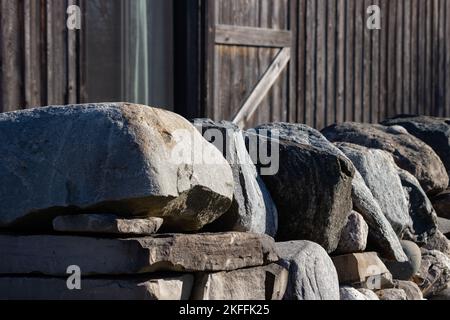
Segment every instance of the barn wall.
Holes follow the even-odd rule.
[[[450,1],[446,0],[299,0],[298,13],[298,25],[297,108],[296,121],[320,128],[335,122],[344,121],[377,122],[395,114],[413,113],[450,117],[450,41]],[[370,30],[366,28],[368,5],[376,4],[381,7],[381,30]]]
[[[285,90],[285,77],[275,88],[263,104],[263,109],[269,110],[274,119],[296,121],[320,128],[337,121],[354,121],[375,122],[400,113],[415,113],[450,117],[450,43],[450,0],[287,0],[295,2],[296,14],[290,14],[291,29],[295,31],[297,57],[294,72],[288,76],[294,80],[296,90]],[[83,52],[78,45],[83,32],[69,32],[65,26],[65,10],[70,3],[83,3],[83,0],[0,0],[0,111],[8,111],[40,105],[76,103],[83,94],[83,78],[79,66],[79,59],[83,59]],[[366,29],[367,7],[372,4],[378,4],[382,10],[382,30],[370,30]],[[214,93],[226,104],[242,92],[235,92],[229,97]],[[266,120],[263,110],[256,115],[255,123]],[[232,112],[216,110],[216,113],[229,116]],[[201,108],[205,116],[212,112],[206,107]],[[266,61],[268,57],[262,56],[260,61]]]
[[[12,111],[35,106],[72,103],[77,101],[78,70],[77,63],[76,33],[66,28],[66,10],[69,4],[78,3],[74,0],[0,0],[0,111]]]

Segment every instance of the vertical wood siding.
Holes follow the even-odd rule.
[[[388,117],[403,113],[450,117],[450,0],[287,0],[277,1],[255,0],[238,1],[240,5],[231,6],[229,0],[215,0],[217,9],[214,19],[217,23],[292,30],[294,38],[292,51],[295,55],[290,65],[253,117],[252,124],[274,120],[286,120],[303,123],[320,129],[334,122],[351,121],[378,122]],[[0,111],[4,112],[40,105],[77,103],[84,84],[79,62],[82,58],[82,33],[67,30],[65,9],[71,4],[83,4],[81,0],[0,0]],[[205,116],[229,120],[251,87],[245,83],[255,83],[274,57],[276,50],[268,48],[242,48],[218,46],[215,56],[214,105],[202,108]],[[366,26],[368,5],[377,4],[381,9],[381,30],[368,30]]]
[[[388,117],[400,114],[421,114],[450,117],[450,92],[449,88],[450,66],[450,0],[299,0],[298,13],[299,32],[297,33],[299,50],[297,70],[298,88],[296,121],[321,129],[325,126],[336,122],[351,121],[378,122]],[[366,28],[367,14],[367,7],[373,3],[381,7],[381,30],[370,30]]]
[[[69,4],[78,4],[78,0],[0,0],[0,112],[12,111],[36,106],[64,104],[77,102],[78,70],[77,63],[76,32],[68,30],[66,26],[66,10]]]

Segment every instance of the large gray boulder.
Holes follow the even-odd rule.
[[[354,167],[348,159],[334,151],[329,150],[321,144],[313,144],[305,143],[294,135],[290,135],[283,130],[288,124],[273,124],[257,128],[255,132],[247,132],[247,138],[250,143],[257,137],[259,150],[273,150],[279,165],[278,170],[269,175],[262,175],[263,179],[273,198],[278,210],[279,218],[279,227],[277,239],[281,241],[296,240],[308,240],[318,243],[329,252],[333,252],[337,248],[341,232],[352,209],[351,194],[351,185],[354,172]],[[308,127],[305,131],[298,131],[302,134],[308,134],[312,136],[321,134]],[[258,157],[257,162],[260,169],[264,166]]]
[[[274,237],[276,233],[278,225],[278,216],[276,207],[263,181],[257,172],[256,168],[246,148],[243,132],[238,127],[231,123],[225,121],[217,122],[207,119],[192,119],[194,125],[202,134],[205,139],[216,146],[226,159],[231,167],[235,184],[234,185],[233,201],[229,210],[218,219],[208,226],[206,230],[217,231],[233,231],[250,232],[266,234]]]
[[[444,166],[441,160],[431,147],[407,132],[404,128],[396,126],[390,127],[374,124],[352,123],[344,123],[340,124],[335,124],[321,131],[330,141],[337,142],[346,142],[361,145],[370,148],[383,150],[390,153],[399,167],[409,172],[417,178],[424,190],[428,193],[435,194],[446,189],[449,183],[449,179]]]
[[[415,177],[405,170],[398,169],[398,173],[402,184],[409,208],[409,214],[413,223],[411,230],[405,236],[419,244],[423,245],[428,243],[429,239],[434,237],[437,231],[437,216],[432,204],[428,197]]]
[[[383,124],[388,125],[398,125],[404,127],[408,132],[426,143],[438,154],[446,168],[449,175],[450,175],[450,119],[425,116],[406,116],[399,116],[395,118],[384,121]]]
[[[205,272],[228,271],[243,268],[266,265],[279,260],[273,239],[268,236],[248,233],[232,233],[202,234],[172,234],[130,239],[106,239],[86,237],[62,236],[46,236],[42,235],[28,236],[0,235],[0,274],[6,275],[29,274],[34,273],[55,276],[65,276],[68,266],[75,265],[79,266],[83,276],[98,275],[118,275],[147,273],[161,271],[190,272]]]
[[[194,276],[190,274],[183,275],[175,275],[164,278],[160,278],[148,276],[141,276],[133,278],[122,277],[102,279],[83,278],[81,281],[81,290],[69,290],[67,286],[67,280],[63,278],[21,277],[0,277],[0,300],[67,300],[71,301],[76,300],[172,300],[189,300],[194,280]]]
[[[223,301],[238,300],[282,300],[287,286],[288,278],[288,271],[282,266],[275,264],[264,266],[224,272],[197,274],[192,297],[193,300],[219,300]]]
[[[409,214],[408,203],[403,190],[397,167],[390,154],[382,150],[376,149],[371,149],[358,145],[347,143],[337,143],[337,145],[353,163],[362,176],[367,186],[378,203],[383,213],[390,223],[398,236],[401,237],[412,229],[412,220]]]
[[[398,237],[389,222],[384,215],[378,203],[367,186],[361,174],[356,169],[352,185],[352,196],[354,208],[363,216],[369,227],[368,242],[369,245],[377,249],[377,250],[383,258],[400,262],[407,261],[407,257],[403,251]]]
[[[229,165],[220,153],[202,137],[188,121],[173,113],[145,106],[123,103],[109,103],[33,109],[0,115],[0,189],[0,227],[51,227],[52,218],[62,212],[106,212],[131,217],[163,216],[166,228],[176,230],[195,231],[218,218],[230,207],[233,194],[233,176]],[[215,158],[213,163],[207,162],[211,157]]]
[[[289,278],[286,293],[284,297],[285,300],[340,300],[338,278],[336,270],[332,261],[325,250],[317,244],[307,241],[289,241],[291,242],[276,243],[277,250],[284,265],[289,269]]]

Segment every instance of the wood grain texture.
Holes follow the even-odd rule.
[[[238,113],[233,119],[233,123],[240,125],[242,128],[245,124],[253,115],[257,110],[260,104],[272,87],[286,67],[290,60],[290,48],[283,48],[269,67],[266,72],[261,78],[246,100],[244,102],[240,108]]]
[[[291,32],[283,30],[274,30],[266,28],[260,28],[225,25],[216,25],[215,38],[216,44],[229,45],[245,46],[268,47],[273,47],[277,48],[290,47],[292,43],[291,40]]]
[[[0,0],[0,21],[1,39],[0,43],[1,67],[0,79],[1,89],[0,110],[4,112],[17,110],[22,108],[24,104],[24,96],[23,92],[24,84],[23,73],[24,63],[22,57],[23,48],[22,47],[23,27],[22,23],[23,19],[23,8],[18,1]]]

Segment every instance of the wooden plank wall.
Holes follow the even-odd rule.
[[[77,102],[77,77],[78,73],[76,47],[77,37],[74,31],[69,31],[66,27],[66,10],[69,4],[78,4],[77,0],[0,0],[0,112],[18,110],[35,106],[63,104]]]
[[[297,101],[297,113],[293,121],[301,122],[320,129],[332,123],[345,121],[378,122],[388,117],[404,113],[433,115],[450,117],[450,1],[446,0],[298,0],[298,26]],[[375,4],[381,7],[381,30],[370,30],[366,28],[368,6]]]
[[[280,48],[255,46],[239,46],[216,44],[214,50],[214,73],[213,85],[214,99],[206,108],[206,116],[218,120],[231,120],[238,113],[239,109],[280,51]],[[214,10],[215,16],[213,20],[215,24],[222,25],[272,29],[276,31],[285,31],[289,29],[289,5],[291,0],[236,0],[226,1],[216,1]],[[259,106],[257,111],[246,124],[249,127],[258,124],[273,121],[287,121],[289,108],[288,71],[284,70],[268,94]]]
[[[377,122],[400,113],[415,113],[450,117],[450,0],[287,0],[271,2],[254,0],[243,1],[242,8],[228,13],[225,0],[219,2],[216,19],[218,23],[296,30],[293,49],[296,53],[289,74],[282,77],[255,115],[252,124],[275,120],[289,120],[308,124],[319,129],[334,122],[347,121]],[[83,52],[79,46],[81,34],[69,32],[65,26],[65,10],[69,4],[83,4],[83,0],[0,0],[0,111],[10,111],[40,105],[73,103],[78,101],[84,84],[79,64]],[[228,120],[237,111],[229,107],[237,105],[248,93],[250,86],[242,86],[243,82],[254,83],[276,54],[275,50],[254,48],[244,49],[218,47],[217,59],[223,67],[214,82],[218,91],[214,95],[217,105],[222,106],[214,110],[205,110],[205,115]],[[381,8],[382,30],[366,29],[367,7],[377,3]],[[296,89],[289,91],[288,79],[295,81]],[[295,11],[287,14],[288,3]],[[238,68],[229,68],[233,62]],[[226,76],[230,78],[229,82],[222,80]],[[294,100],[294,109],[288,106]]]

